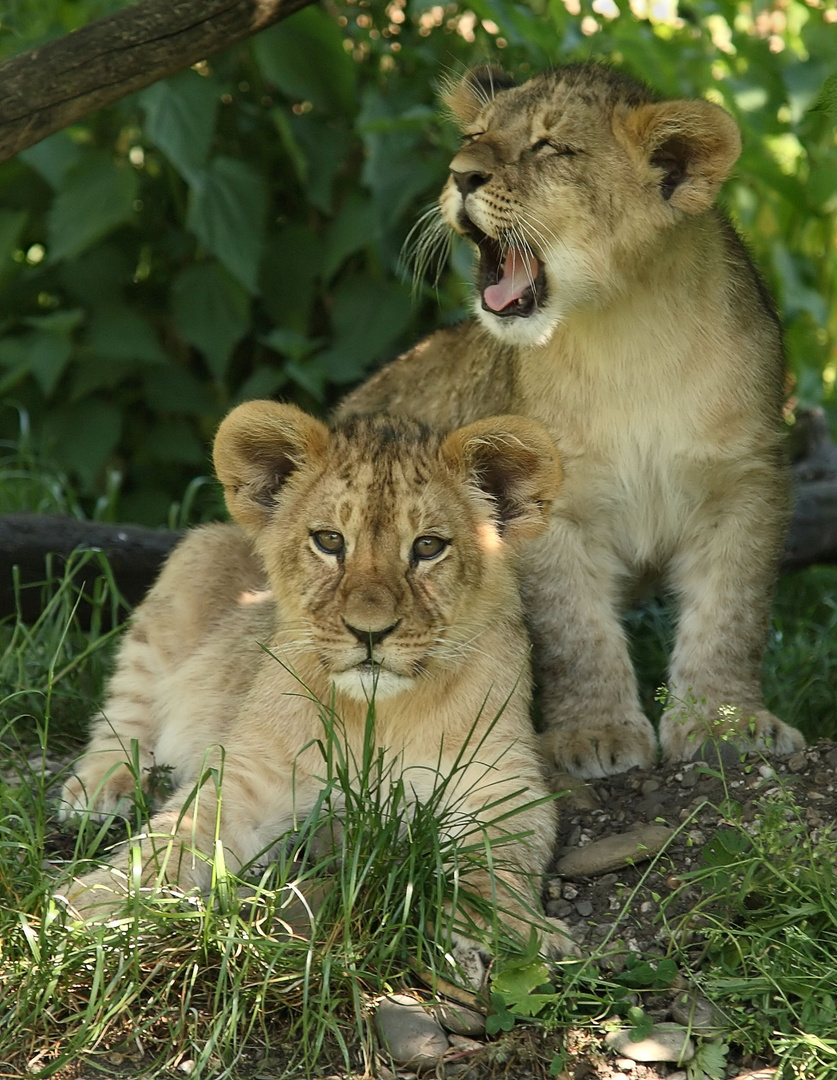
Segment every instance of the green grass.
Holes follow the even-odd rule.
[[[698,887],[701,898],[672,930],[672,941],[694,940],[674,954],[706,996],[716,1004],[727,1030],[724,1037],[755,1053],[769,1046],[778,1057],[778,1076],[803,1080],[831,1080],[837,1073],[837,1034],[834,1022],[837,999],[834,959],[837,949],[837,836],[831,828],[811,829],[795,801],[791,784],[782,785],[749,826],[741,821],[741,807],[730,797],[725,807],[727,824],[702,848],[700,868],[683,876],[683,888]]]

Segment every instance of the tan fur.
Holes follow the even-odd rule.
[[[360,762],[370,695],[375,692],[375,736],[417,800],[426,800],[439,776],[452,775],[459,754],[468,762],[445,797],[494,836],[502,833],[485,804],[508,798],[503,811],[541,799],[547,791],[528,714],[530,695],[528,647],[514,565],[517,546],[542,531],[561,475],[554,443],[537,423],[510,416],[480,421],[442,438],[407,420],[359,419],[330,430],[292,406],[253,401],[234,410],[221,425],[215,443],[215,466],[236,524],[195,529],[175,550],[146,601],[138,608],[120,652],[106,704],[93,726],[89,747],[64,791],[65,813],[113,811],[130,789],[130,739],[138,740],[140,765],[173,764],[178,789],[155,818],[142,845],[143,885],[158,882],[156,867],[175,837],[166,875],[185,889],[208,887],[210,869],[191,849],[211,856],[215,844],[217,799],[212,783],[204,784],[196,804],[182,812],[192,786],[206,765],[218,766],[224,748],[219,832],[228,866],[235,871],[311,812],[323,787],[323,707],[332,705],[352,756]],[[471,888],[511,909],[525,937],[523,896],[531,898],[550,856],[555,829],[554,803],[527,807],[511,820],[512,830],[531,834],[497,856],[513,866],[494,875],[476,871],[468,880]],[[118,904],[122,878],[105,869],[74,884],[69,900],[84,913]],[[339,534],[346,547],[337,555],[321,549]],[[128,855],[123,851],[113,862],[124,874]],[[435,557],[417,558],[415,543]]]
[[[675,760],[694,756],[707,735],[728,733],[782,755],[803,745],[801,734],[766,711],[759,683],[773,588],[789,507],[789,484],[779,439],[783,357],[779,326],[767,295],[732,228],[711,204],[741,150],[736,124],[722,109],[703,101],[657,101],[649,91],[607,68],[585,63],[542,73],[516,88],[495,69],[477,69],[448,92],[447,101],[466,135],[439,202],[446,225],[473,240],[480,250],[474,320],[430,336],[351,395],[338,413],[388,409],[452,427],[495,413],[515,412],[540,420],[557,439],[566,475],[546,534],[524,552],[524,594],[543,697],[546,754],[576,775],[595,777],[654,761],[654,731],[642,712],[620,615],[639,581],[660,580],[679,601],[679,621],[669,680],[671,700],[659,731],[664,755]],[[499,280],[498,264],[513,257],[534,288],[501,313],[488,309],[485,288]]]

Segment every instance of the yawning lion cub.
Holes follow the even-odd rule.
[[[525,909],[534,902],[555,836],[555,807],[549,800],[529,715],[529,650],[512,556],[523,542],[542,533],[561,475],[553,442],[536,422],[508,416],[475,423],[442,437],[409,420],[351,419],[332,430],[292,406],[252,401],[233,410],[218,430],[213,457],[235,525],[213,525],[194,530],[174,551],[155,586],[135,614],[86,754],[63,792],[64,812],[112,812],[133,789],[132,739],[143,774],[153,763],[173,765],[177,787],[141,842],[142,884],[149,889],[168,879],[184,889],[208,887],[217,835],[223,844],[227,867],[237,871],[313,810],[323,789],[324,710],[345,733],[347,760],[362,762],[370,699],[375,699],[375,738],[414,803],[426,801],[445,777],[443,827],[455,838],[477,823],[491,839],[515,834],[498,848],[494,874],[483,868],[467,875],[467,887],[513,913],[510,920],[528,938]],[[127,852],[123,849],[112,870],[103,870],[74,883],[69,900],[83,913],[114,908],[126,888]],[[214,785],[207,782],[191,806],[187,796],[205,767],[219,764],[224,746],[220,809]],[[157,873],[168,849],[168,870]]]
[[[708,734],[727,732],[782,754],[801,747],[802,735],[766,710],[759,683],[773,588],[789,507],[789,485],[780,438],[783,362],[780,329],[773,307],[735,232],[712,203],[741,150],[737,124],[719,107],[700,100],[660,101],[646,88],[602,65],[582,64],[546,71],[519,86],[493,67],[469,73],[446,99],[464,134],[439,203],[444,223],[473,242],[478,255],[475,319],[437,333],[385,368],[346,400],[344,412],[389,410],[452,428],[492,414],[515,412],[540,420],[558,441],[565,475],[546,533],[524,553],[524,595],[543,695],[546,754],[572,772],[592,778],[654,761],[654,731],[643,714],[620,615],[639,581],[656,578],[677,598],[679,618],[669,677],[670,702],[660,728],[663,751],[671,760],[692,757]]]

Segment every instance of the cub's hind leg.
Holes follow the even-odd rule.
[[[211,525],[192,531],[171,554],[151,592],[136,610],[120,648],[104,706],[92,723],[89,743],[72,776],[63,787],[59,812],[62,820],[84,811],[100,818],[121,810],[136,790],[137,777],[146,785],[152,765],[172,766],[179,781],[191,768],[186,762],[219,737],[215,730],[184,731],[195,711],[193,707],[199,687],[189,685],[189,660],[206,645],[216,627],[266,588],[264,572],[245,535],[234,525]],[[158,758],[162,743],[165,760]]]

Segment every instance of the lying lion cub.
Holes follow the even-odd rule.
[[[661,101],[645,87],[602,65],[582,64],[545,71],[519,86],[493,67],[470,72],[446,97],[464,136],[440,199],[441,220],[473,243],[478,256],[474,320],[440,331],[388,366],[346,400],[344,412],[390,411],[450,428],[498,413],[519,413],[541,421],[557,440],[565,474],[547,532],[524,552],[524,599],[543,696],[546,756],[577,775],[595,777],[654,762],[654,732],[641,707],[621,615],[638,582],[660,581],[678,601],[679,617],[669,676],[670,702],[659,729],[664,754],[673,761],[695,755],[707,735],[728,732],[781,754],[803,746],[802,735],[766,710],[759,684],[773,589],[789,509],[789,484],[779,435],[784,369],[780,328],[771,302],[731,225],[712,206],[741,149],[737,125],[724,110],[703,100]],[[445,229],[437,218],[421,255]]]
[[[186,851],[213,854],[218,797],[209,782],[186,812],[182,808],[203,767],[218,763],[217,743],[225,748],[218,832],[229,868],[237,871],[313,810],[323,787],[323,708],[332,709],[344,727],[350,755],[361,762],[369,700],[375,695],[375,736],[415,801],[426,800],[440,777],[456,775],[444,795],[457,817],[442,824],[458,832],[473,818],[494,838],[504,831],[489,820],[524,805],[505,827],[526,837],[502,844],[497,860],[512,869],[471,873],[469,888],[515,913],[512,923],[528,938],[524,908],[533,901],[555,837],[555,808],[551,801],[530,805],[547,794],[529,717],[530,683],[528,648],[514,566],[515,549],[542,531],[561,476],[553,441],[537,423],[509,416],[478,422],[441,437],[408,420],[350,419],[333,430],[291,406],[253,401],[237,408],[222,422],[215,441],[214,460],[235,525],[212,525],[194,530],[174,551],[155,586],[134,616],[88,748],[63,793],[64,812],[111,813],[132,790],[131,741],[137,740],[140,768],[171,764],[178,788],[152,822],[142,846],[143,884],[151,887],[171,835],[168,878],[184,889],[209,887],[211,867]],[[118,905],[128,866],[124,848],[114,865],[75,882],[68,898],[83,914]]]

